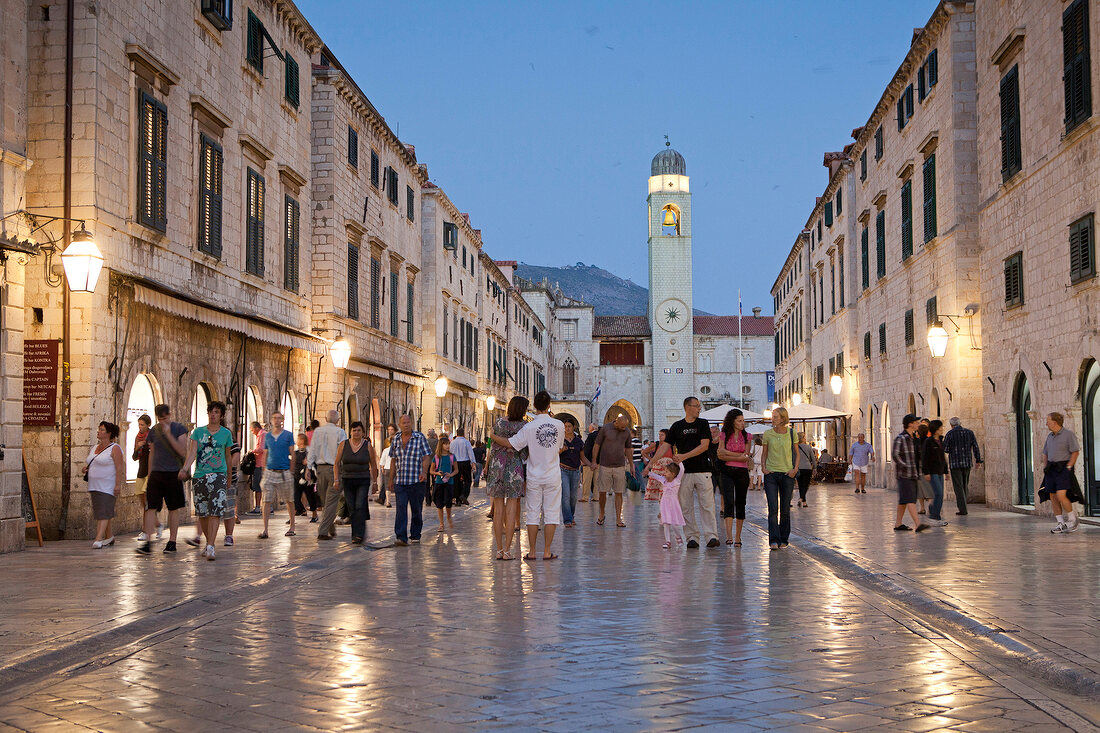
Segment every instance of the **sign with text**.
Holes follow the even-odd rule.
[[[58,380],[59,352],[59,343],[55,338],[41,340],[26,340],[24,344],[23,419],[25,426],[51,426],[55,424]]]
[[[766,371],[767,387],[767,400],[769,405],[775,401],[775,394],[776,390],[775,381],[775,375],[774,371]]]

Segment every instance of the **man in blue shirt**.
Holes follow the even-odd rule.
[[[855,484],[855,493],[866,493],[866,479],[870,464],[875,458],[873,447],[865,441],[865,433],[860,433],[857,437],[857,442],[852,445],[849,452],[852,473]]]
[[[261,486],[263,497],[263,530],[259,535],[260,539],[268,539],[268,529],[269,513],[274,513],[280,501],[286,502],[291,526],[284,536],[291,537],[295,536],[295,514],[293,506],[293,478],[291,467],[295,445],[293,434],[283,429],[284,416],[279,411],[271,414],[272,428],[265,436],[263,446],[266,461],[261,481]]]
[[[962,426],[959,417],[952,417],[949,422],[952,428],[944,437],[943,448],[947,455],[952,484],[957,503],[957,515],[967,515],[969,479],[972,465],[971,456],[977,465],[983,465],[976,437],[972,431]]]
[[[395,523],[395,544],[399,546],[420,542],[423,521],[422,514],[427,478],[432,455],[427,438],[420,432],[413,431],[411,417],[403,414],[398,421],[399,433],[392,440],[390,446],[390,484],[394,490],[396,510]],[[408,519],[410,505],[411,506],[411,525]]]

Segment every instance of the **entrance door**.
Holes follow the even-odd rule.
[[[1017,502],[1022,505],[1034,505],[1034,472],[1032,426],[1030,415],[1031,405],[1030,389],[1026,376],[1021,375],[1017,386],[1015,403],[1016,425],[1016,442],[1018,493]]]
[[[1087,372],[1082,409],[1084,426],[1084,442],[1083,446],[1085,471],[1085,515],[1092,516],[1100,515],[1100,452],[1096,448],[1096,442],[1100,437],[1100,364],[1094,361]]]

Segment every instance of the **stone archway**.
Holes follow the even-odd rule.
[[[632,430],[640,427],[641,423],[639,412],[633,404],[624,399],[620,399],[610,406],[605,415],[604,424],[614,421],[620,415],[626,415],[630,421]]]

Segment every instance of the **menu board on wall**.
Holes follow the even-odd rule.
[[[59,342],[55,339],[24,341],[23,418],[24,426],[51,426],[55,424],[58,380],[59,352]]]

